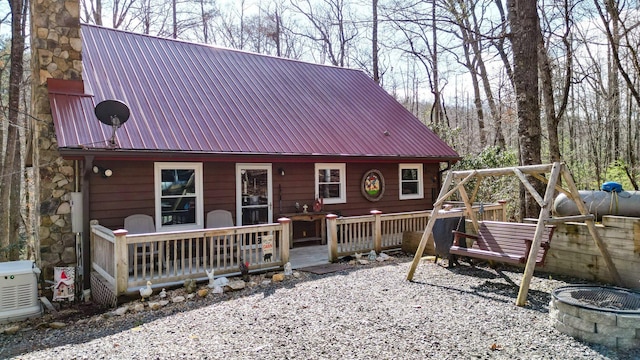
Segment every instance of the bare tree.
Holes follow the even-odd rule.
[[[411,6],[397,7],[395,13],[394,26],[404,36],[394,47],[412,57],[423,66],[433,99],[429,113],[430,122],[437,133],[443,135],[442,130],[449,126],[445,123],[445,113],[442,101],[443,88],[446,83],[442,78],[442,74],[438,65],[439,55],[442,51],[438,44],[438,30],[433,29],[437,24],[437,5],[435,1],[428,4],[419,2],[411,4]]]
[[[26,14],[28,7],[28,0],[10,0],[11,18],[11,37],[10,74],[9,79],[7,119],[8,123],[6,127],[6,148],[2,150],[5,154],[4,162],[0,168],[0,205],[2,209],[0,213],[0,261],[18,260],[22,244],[19,234],[20,225],[22,221],[20,207],[20,191],[15,191],[22,186],[22,179],[19,128],[25,127],[20,117],[21,93],[21,88],[24,72],[23,64],[25,45]]]
[[[358,31],[352,22],[349,21],[350,15],[344,0],[324,0],[318,1],[313,4],[310,0],[302,1],[291,1],[291,6],[307,19],[308,25],[296,31],[292,30],[295,34],[306,38],[310,40],[319,47],[321,55],[328,58],[329,62],[333,65],[342,67],[347,66],[349,49],[357,37]]]
[[[102,25],[102,0],[81,0],[82,7],[83,13],[81,17],[81,21],[85,23],[92,23],[98,25]]]
[[[372,0],[372,65],[373,79],[376,83],[380,84],[380,79],[378,59],[379,48],[378,45],[378,0]]]
[[[561,41],[563,45],[562,53],[565,63],[563,68],[564,74],[560,94],[560,100],[556,101],[553,79],[551,60],[549,54],[548,45],[550,41],[545,41],[541,27],[538,30],[540,33],[538,49],[538,57],[545,117],[547,125],[547,130],[549,141],[549,157],[552,162],[560,161],[561,157],[558,133],[558,127],[566,109],[570,92],[571,82],[573,71],[572,67],[573,61],[573,52],[572,45],[570,40],[572,27],[572,21],[570,17],[571,8],[568,0],[564,0],[561,12],[563,15],[563,25],[564,31],[561,36]],[[556,111],[556,102],[560,103]]]

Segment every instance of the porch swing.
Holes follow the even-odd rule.
[[[450,171],[446,177],[434,207],[407,275],[407,280],[412,280],[424,249],[437,219],[457,216],[461,213],[441,211],[445,201],[457,192],[464,203],[464,213],[471,221],[477,235],[461,233],[457,234],[458,238],[465,237],[475,237],[476,247],[467,248],[458,243],[453,246],[450,252],[455,255],[467,256],[510,263],[522,263],[526,264],[516,303],[519,307],[525,305],[530,282],[536,265],[542,265],[551,239],[554,224],[581,221],[585,223],[608,268],[615,283],[621,286],[622,281],[606,247],[596,230],[593,215],[589,213],[581,199],[572,176],[564,163],[558,162],[551,164],[535,165],[501,168],[458,171]],[[536,224],[478,221],[472,206],[483,177],[516,175],[541,208]],[[555,191],[561,192],[576,203],[581,215],[557,217],[551,217],[551,208]],[[544,196],[540,195],[527,179],[526,174],[547,184]],[[477,181],[471,197],[466,192],[464,185],[473,179]],[[558,183],[560,175],[564,181],[566,189]],[[548,178],[543,175],[550,173]]]

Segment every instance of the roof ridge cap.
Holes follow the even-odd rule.
[[[221,50],[234,52],[263,57],[300,63],[309,65],[327,67],[342,70],[347,70],[360,72],[366,75],[363,69],[357,69],[346,67],[341,67],[330,64],[321,64],[298,59],[277,56],[268,54],[264,54],[255,52],[227,47],[214,44],[206,44],[188,40],[168,38],[155,35],[139,33],[127,30],[118,29],[94,24],[81,23],[81,27],[88,27],[117,32],[160,40],[175,42],[190,45],[199,46]]]

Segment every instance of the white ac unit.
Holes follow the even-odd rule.
[[[42,308],[38,298],[38,292],[37,285],[40,269],[36,267],[34,262],[27,260],[16,261],[0,263],[0,324],[15,321],[20,321],[32,317],[40,316],[42,313]]]

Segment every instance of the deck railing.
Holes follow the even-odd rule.
[[[133,293],[150,281],[157,287],[179,285],[186,279],[207,280],[207,272],[214,271],[216,275],[238,275],[240,262],[248,262],[251,272],[274,268],[282,268],[289,260],[289,243],[292,220],[283,217],[275,224],[143,234],[130,234],[125,230],[111,230],[96,223],[91,225],[91,249],[92,269],[103,277],[115,297]],[[373,210],[368,216],[339,217],[332,214],[327,215],[327,235],[329,247],[329,261],[336,261],[339,257],[357,253],[366,253],[372,250],[378,252],[401,247],[404,231],[424,231],[432,211],[422,211],[386,214]],[[472,208],[479,219],[505,220],[505,203],[476,205]],[[270,241],[273,246],[272,252],[264,251]],[[463,213],[454,208],[452,217]]]
[[[341,217],[331,214],[327,215],[327,234],[329,246],[329,261],[333,262],[340,257],[357,253],[365,253],[374,250],[378,253],[383,250],[401,248],[403,233],[409,231],[423,231],[426,227],[428,220],[431,215],[431,210],[388,214],[383,214],[375,209],[370,215],[349,217]],[[505,201],[494,204],[473,204],[473,210],[478,220],[506,220],[506,210]],[[455,214],[463,214],[464,208],[458,208],[454,207],[451,211],[453,216],[461,216]],[[453,202],[453,206],[458,205]]]
[[[134,292],[149,281],[158,286],[162,285],[167,286],[178,284],[188,278],[207,280],[207,272],[214,271],[216,275],[227,275],[239,273],[239,262],[248,262],[250,272],[271,268],[279,268],[289,261],[289,219],[281,219],[280,223],[260,225],[172,232],[154,233],[129,235],[126,230],[111,230],[97,224],[91,226],[92,269],[97,272],[111,285],[116,296]],[[270,242],[272,246],[272,252],[266,251]]]

